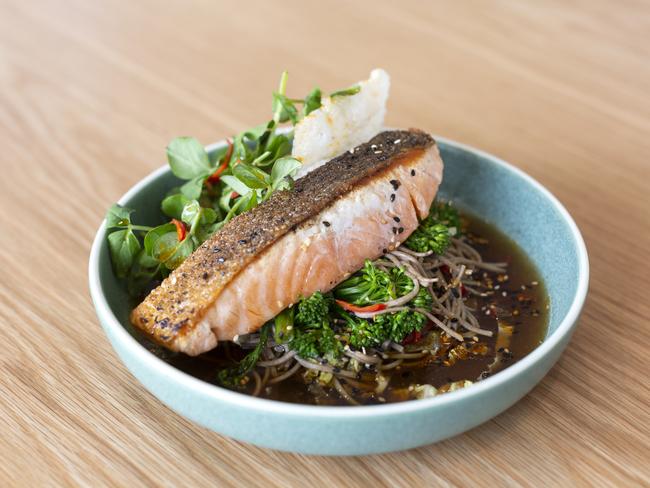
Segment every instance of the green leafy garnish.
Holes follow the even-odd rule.
[[[171,141],[167,148],[167,155],[170,167],[173,173],[178,177],[185,180],[191,180],[198,177],[209,175],[212,168],[206,151],[204,147],[197,139],[190,137],[177,137]]]
[[[321,107],[321,100],[322,94],[320,89],[316,86],[305,98],[303,108],[303,113],[305,116],[317,109]]]
[[[180,220],[185,206],[192,201],[184,195],[180,193],[168,196],[164,199],[161,204],[161,208],[164,214],[171,218],[176,218],[174,219]]]
[[[246,355],[242,360],[238,362],[235,366],[223,369],[217,374],[217,379],[219,383],[230,388],[242,388],[244,379],[253,368],[260,358],[262,352],[266,346],[269,337],[270,323],[268,323],[260,329],[259,341],[253,350]]]
[[[106,228],[123,227],[130,227],[131,224],[130,219],[130,215],[135,211],[127,207],[123,207],[115,203],[107,212],[105,219],[106,219]]]
[[[349,88],[336,91],[330,94],[331,99],[332,98],[338,97],[349,96],[354,95],[360,92],[361,88],[358,84],[354,86]]]
[[[116,275],[121,278],[125,277],[133,264],[135,257],[141,249],[140,242],[130,228],[126,229],[120,230],[111,233],[108,237],[109,248],[114,265]]]
[[[284,71],[281,77],[278,91],[273,93],[272,118],[267,122],[242,132],[234,137],[227,147],[216,149],[209,154],[198,140],[192,137],[179,137],[172,140],[166,150],[169,165],[174,175],[181,180],[180,186],[162,200],[161,209],[164,215],[177,222],[173,225],[168,222],[155,227],[133,225],[131,221],[132,210],[114,205],[105,216],[110,252],[116,275],[121,278],[129,277],[129,291],[138,295],[143,289],[146,279],[154,280],[162,278],[178,266],[204,241],[238,215],[251,209],[270,198],[274,192],[292,189],[293,178],[301,166],[300,162],[290,156],[293,142],[293,133],[278,134],[279,125],[288,121],[294,125],[303,117],[321,107],[321,90],[315,87],[304,99],[294,99],[287,96],[288,73]],[[332,96],[346,96],[359,92],[357,87],[332,93]]]
[[[115,203],[108,211],[106,215],[106,227],[109,229],[120,229],[114,230],[108,235],[108,242],[111,258],[116,276],[120,278],[126,277],[141,249],[141,244],[133,231],[138,231],[149,230],[149,227],[135,226],[131,223],[130,216],[134,211],[129,208],[123,207]]]

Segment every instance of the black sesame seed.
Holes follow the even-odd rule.
[[[403,227],[399,227],[398,231],[399,233],[403,233],[404,232],[404,228]]]
[[[411,169],[411,173],[410,171],[411,176],[415,176],[415,172],[416,173],[414,169]]]
[[[393,227],[392,230],[393,234],[397,234],[398,233],[398,229],[395,227]]]
[[[394,180],[390,180],[390,183],[395,191],[396,190],[399,188],[400,184],[401,183],[397,180],[393,179]]]
[[[205,271],[202,275],[202,279],[207,280],[209,276],[210,275],[206,272]]]
[[[383,248],[382,251],[383,254],[385,254],[389,251],[385,248]]]
[[[241,244],[246,244],[247,242],[247,240],[245,239],[240,239],[238,242]]]
[[[395,194],[391,194],[390,197],[390,201],[393,202],[395,201]]]
[[[326,221],[323,221],[323,225],[326,227],[330,227],[331,223],[330,225],[330,222]]]
[[[212,251],[213,253],[217,253],[221,251],[221,249],[219,247],[215,246],[213,246]]]
[[[394,221],[398,223],[400,222],[400,218],[398,216],[394,216],[393,219]]]

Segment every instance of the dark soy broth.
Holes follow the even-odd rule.
[[[428,334],[437,334],[440,344],[439,353],[414,361],[405,361],[393,369],[381,373],[388,381],[388,387],[379,395],[371,395],[364,403],[370,404],[411,400],[414,385],[431,385],[443,392],[453,383],[463,380],[479,381],[517,362],[541,343],[547,331],[549,302],[545,287],[535,267],[516,243],[493,226],[471,216],[463,214],[464,233],[469,237],[471,245],[479,252],[485,262],[508,262],[507,273],[477,271],[490,290],[489,296],[467,296],[466,304],[472,307],[482,329],[493,331],[493,337],[477,336],[461,342],[446,336],[438,330],[431,330]],[[180,354],[171,353],[156,346],[147,345],[153,352],[170,364],[202,380],[216,384],[217,371],[242,357],[242,350],[232,343],[222,343],[214,350],[194,358]],[[333,388],[324,388],[315,382],[306,380],[303,370],[288,379],[263,389],[260,397],[289,402],[328,405],[347,405]],[[251,394],[249,384],[243,391]]]

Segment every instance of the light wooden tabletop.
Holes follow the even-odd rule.
[[[0,387],[0,485],[127,485],[298,486],[567,485],[630,486],[650,483],[650,391],[648,382],[650,339],[650,195],[650,7],[645,2],[535,2],[287,2],[137,1],[61,2],[4,1],[0,6],[0,274],[0,324],[2,336]],[[173,136],[191,134],[208,143],[268,119],[271,93],[283,68],[290,71],[289,92],[303,95],[315,83],[330,90],[364,78],[372,67],[383,67],[393,75],[388,125],[417,127],[485,149],[509,160],[542,182],[568,207],[585,236],[592,266],[591,289],[580,325],[563,358],[533,392],[501,416],[465,434],[435,445],[397,454],[345,459],[310,457],[274,452],[235,442],[201,428],[175,414],[146,392],[121,364],[101,330],[88,295],[86,266],[91,241],[107,207],[137,181],[164,162],[164,147]]]

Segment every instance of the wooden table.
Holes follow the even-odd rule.
[[[607,2],[460,2],[282,2],[143,1],[133,2],[71,0],[64,2],[3,2],[0,6],[0,212],[0,325],[3,335],[0,413],[0,485],[129,485],[297,486],[566,485],[630,486],[650,483],[649,295],[650,191],[650,7],[640,1],[614,5]],[[417,127],[485,149],[515,163],[547,186],[569,209],[585,236],[592,266],[591,289],[579,328],[561,361],[532,393],[505,413],[468,433],[432,446],[390,455],[341,459],[310,457],[274,452],[229,440],[182,419],[148,394],[121,364],[101,331],[88,295],[86,263],[92,237],[107,207],[134,183],[164,162],[164,146],[174,135],[191,134],[208,143],[268,119],[271,95],[282,69],[290,69],[289,93],[303,94],[315,84],[332,90],[362,79],[377,65],[393,74],[388,125]]]

